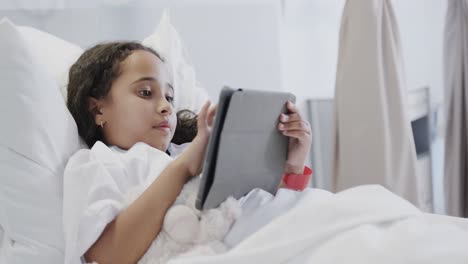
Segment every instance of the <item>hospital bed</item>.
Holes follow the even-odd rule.
[[[0,73],[0,88],[9,87],[0,91],[1,118],[10,126],[2,128],[0,161],[3,173],[10,168],[8,175],[2,174],[0,188],[0,217],[1,235],[0,261],[11,263],[61,263],[64,254],[61,224],[61,173],[68,157],[81,147],[74,122],[67,114],[60,89],[64,87],[62,78],[63,72],[80,54],[81,49],[69,43],[60,42],[54,37],[42,35],[28,29],[19,29],[9,23],[0,23],[0,69],[11,69]],[[355,187],[337,194],[317,189],[308,189],[294,197],[298,200],[293,205],[236,245],[227,254],[176,259],[172,263],[357,263],[465,263],[468,258],[468,222],[464,219],[426,214],[421,212],[411,204],[378,185]],[[279,198],[265,205],[255,214],[245,216],[244,223],[255,224],[259,214],[267,215]],[[327,180],[319,178],[327,173],[314,159],[317,178],[314,184],[326,186]],[[327,144],[313,150],[313,158],[318,158]],[[242,232],[240,221],[231,232]],[[315,119],[311,117],[312,127],[321,129],[321,125],[314,125]],[[19,132],[31,134],[18,139]],[[55,211],[56,217],[43,213]]]

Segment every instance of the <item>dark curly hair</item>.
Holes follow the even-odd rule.
[[[109,92],[112,84],[121,74],[121,63],[133,52],[137,50],[143,50],[152,53],[164,62],[164,60],[156,51],[137,42],[111,42],[99,44],[85,51],[72,66],[69,71],[69,81],[67,89],[67,106],[77,124],[79,134],[90,148],[93,146],[96,141],[101,141],[107,144],[103,136],[101,129],[95,124],[93,113],[90,112],[88,106],[88,98],[91,97],[98,99],[104,98]],[[197,118],[196,114],[188,110],[182,110],[177,112],[177,124],[175,133],[172,142],[176,144],[180,144],[192,141],[197,132]]]

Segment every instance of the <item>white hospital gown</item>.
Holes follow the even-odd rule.
[[[171,144],[170,149],[173,157],[144,143],[137,143],[127,151],[114,147],[109,147],[99,141],[90,149],[83,149],[74,154],[67,164],[64,175],[64,205],[63,216],[65,239],[65,264],[78,264],[84,262],[83,255],[94,243],[99,237],[108,223],[112,221],[123,208],[123,201],[126,193],[142,185],[149,186],[169,163],[182,151],[185,147]],[[256,189],[251,192],[240,200],[243,211],[243,215],[233,227],[233,232],[228,233],[225,241],[228,247],[232,247],[254,232],[291,207],[299,196],[296,191],[282,190],[275,197],[265,191]]]
[[[83,255],[99,237],[108,223],[112,221],[122,209],[124,195],[132,189],[143,184],[149,185],[173,159],[165,153],[144,143],[137,143],[127,151],[114,147],[109,147],[99,141],[90,149],[83,149],[74,154],[67,164],[64,175],[64,208],[63,213],[65,240],[65,263],[69,264],[81,263]]]

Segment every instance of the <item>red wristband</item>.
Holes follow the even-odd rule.
[[[312,169],[306,166],[304,168],[303,174],[284,174],[283,177],[283,181],[286,185],[288,188],[296,190],[303,190],[306,188],[313,173]]]

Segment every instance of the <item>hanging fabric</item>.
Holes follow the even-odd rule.
[[[359,185],[368,184],[380,184],[424,210],[431,211],[430,205],[425,204],[421,192],[421,186],[428,185],[422,183],[423,179],[417,175],[417,158],[407,107],[407,90],[402,58],[398,27],[390,0],[347,0],[342,17],[335,94],[335,112],[332,166],[335,192]]]

